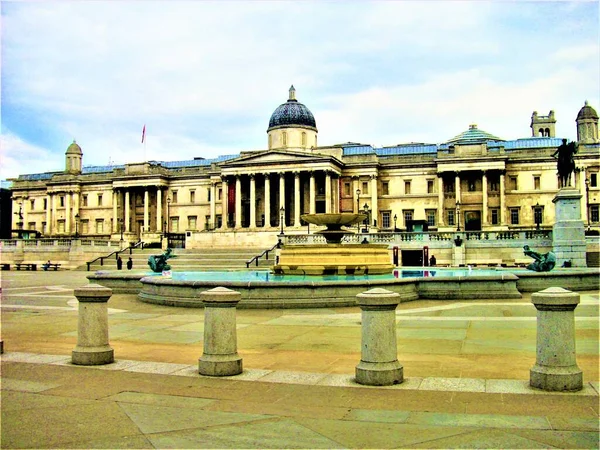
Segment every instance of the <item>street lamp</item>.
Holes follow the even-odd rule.
[[[590,216],[589,201],[589,197],[590,179],[588,178],[585,179],[586,191],[586,211],[588,228],[589,230],[590,224]]]
[[[360,213],[359,198],[361,192],[360,189],[357,189],[356,192],[357,209],[357,213]],[[358,222],[357,225],[357,230],[360,234],[360,222]]]
[[[122,243],[124,239],[123,236],[123,222],[124,222],[123,218],[120,218],[118,219],[120,231],[121,236],[120,239]]]
[[[78,238],[79,236],[78,231],[78,227],[80,219],[80,216],[78,212],[74,217],[75,221],[75,228],[76,226],[75,233],[75,238]]]
[[[364,223],[365,227],[368,227],[369,223],[369,213],[368,204],[365,203],[364,207],[364,212],[366,216]]]
[[[395,214],[393,218],[394,222],[394,232],[396,232],[397,228],[397,215]]]
[[[457,227],[457,231],[460,231],[460,203],[458,200],[456,203],[456,213]]]
[[[166,231],[167,235],[169,234],[170,216],[170,208],[171,198],[169,197],[167,197],[167,226]]]
[[[280,209],[280,222],[281,230],[280,234],[283,235],[284,233],[284,218],[285,208],[282,206]]]

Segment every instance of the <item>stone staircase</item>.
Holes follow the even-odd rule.
[[[264,256],[260,259],[258,268],[254,263],[247,269],[246,262],[263,252],[264,248],[206,248],[202,249],[173,249],[172,255],[176,256],[167,261],[174,271],[212,271],[233,270],[262,270],[267,269],[273,265],[275,256],[274,252],[269,252],[269,257],[267,261]],[[123,262],[123,270],[126,270],[127,259],[131,256],[133,264],[133,270],[149,269],[147,261],[150,256],[162,254],[162,250],[155,248],[147,249],[134,249],[130,256],[128,251],[121,254]],[[116,258],[111,257],[105,260],[102,267],[99,261],[91,265],[90,271],[101,270],[116,270]]]

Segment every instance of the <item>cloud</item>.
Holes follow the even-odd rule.
[[[32,145],[24,141],[9,131],[4,131],[0,137],[0,179],[5,179],[11,177],[16,177],[20,174],[38,173],[64,170],[64,160],[59,163],[56,157],[51,150]]]

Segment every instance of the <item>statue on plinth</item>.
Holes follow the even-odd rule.
[[[552,157],[557,158],[557,169],[560,180],[560,187],[563,188],[570,186],[571,175],[575,169],[574,156],[577,152],[577,143],[575,142],[567,143],[567,139],[562,139],[562,143],[553,154]]]
[[[544,272],[549,271],[553,269],[556,263],[556,257],[554,253],[550,252],[543,254],[531,250],[529,246],[525,244],[524,249],[524,254],[534,259],[535,261],[527,266],[527,269],[538,272]]]
[[[148,264],[153,272],[160,273],[166,270],[170,270],[171,267],[166,261],[171,258],[176,256],[171,254],[172,251],[171,248],[167,248],[163,254],[159,255],[154,255],[150,256],[148,260]]]

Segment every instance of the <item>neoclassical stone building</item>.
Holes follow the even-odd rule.
[[[554,219],[553,199],[559,188],[554,153],[562,140],[555,136],[556,117],[553,110],[546,117],[533,112],[531,119],[532,136],[515,140],[505,140],[470,125],[468,129],[442,144],[412,143],[379,148],[355,143],[318,146],[316,121],[310,110],[297,100],[293,85],[287,101],[276,108],[269,120],[266,149],[211,159],[196,158],[183,161],[158,161],[110,166],[83,166],[83,151],[75,141],[67,148],[64,171],[24,175],[12,180],[13,211],[22,211],[14,215],[13,227],[40,231],[45,236],[75,236],[158,242],[167,233],[185,241],[187,246],[226,245],[235,236],[235,242],[267,247],[282,228],[288,233],[305,233],[309,230],[301,218],[303,213],[368,211],[368,232],[414,231],[423,229],[442,231],[468,230],[500,231],[552,226]],[[599,229],[600,189],[597,182],[600,170],[598,113],[586,102],[575,118],[579,148],[575,157],[577,170],[571,185],[580,190],[584,223],[587,227]]]

